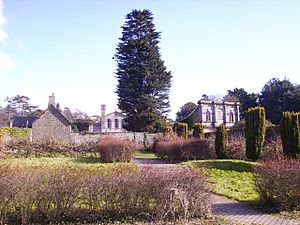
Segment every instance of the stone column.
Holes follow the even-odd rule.
[[[108,127],[106,125],[107,121],[106,123],[106,118],[105,114],[106,106],[107,105],[103,104],[101,106],[101,132],[106,132],[106,128]]]
[[[223,124],[226,124],[227,120],[226,104],[225,100],[224,102],[223,100],[223,109],[222,107],[223,113]]]
[[[239,102],[235,102],[235,122],[236,122],[240,121],[240,117],[239,106]]]
[[[212,124],[213,129],[215,127],[216,119],[216,111],[215,102],[213,101],[211,102],[212,106],[212,115],[211,119],[213,120],[211,120]]]

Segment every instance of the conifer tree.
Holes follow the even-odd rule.
[[[127,124],[126,128],[131,131],[140,131],[155,132],[163,128],[162,124],[165,124],[166,115],[169,111],[169,93],[171,85],[171,72],[167,71],[164,61],[162,61],[158,45],[160,37],[160,33],[155,30],[152,13],[148,10],[134,10],[126,16],[126,22],[122,27],[123,31],[116,51],[115,58],[118,67],[116,73],[116,77],[118,81],[116,92],[118,96],[118,106],[127,116]]]
[[[254,161],[258,159],[259,157],[265,141],[266,125],[266,120],[265,109],[262,107],[251,107],[253,108],[249,108],[246,112],[245,119],[245,128],[246,148],[246,152],[247,158],[252,160]]]
[[[228,136],[227,129],[225,125],[219,125],[221,126],[217,127],[215,141],[215,148],[217,157],[221,159],[225,159],[226,158],[228,153],[227,154],[228,142]]]

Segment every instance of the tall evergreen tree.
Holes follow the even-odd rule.
[[[274,124],[279,124],[281,118],[284,111],[296,111],[294,112],[300,111],[300,85],[295,85],[287,79],[283,79],[282,81],[277,78],[274,78],[267,82],[264,86],[259,97],[260,104],[266,109],[266,114],[267,118]]]
[[[225,101],[239,101],[240,103],[240,115],[242,119],[245,119],[245,116],[246,112],[249,108],[258,106],[258,95],[254,93],[249,93],[243,88],[235,88],[232,90],[227,90],[227,95],[223,97]]]
[[[116,77],[118,81],[116,92],[118,96],[118,106],[127,116],[127,129],[133,131],[141,131],[156,132],[165,120],[166,113],[169,112],[169,93],[171,85],[171,72],[167,71],[160,54],[158,45],[160,37],[160,33],[156,32],[152,14],[149,10],[134,10],[126,16],[126,22],[122,27],[123,31],[116,51],[115,58],[118,67],[116,73]]]

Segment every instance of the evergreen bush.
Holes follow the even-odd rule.
[[[266,120],[265,109],[262,107],[252,107],[247,110],[245,115],[245,119],[246,123],[245,126],[246,148],[246,152],[247,158],[253,160],[257,160],[259,157],[263,146],[265,141],[266,124]]]
[[[180,122],[176,123],[175,122],[174,129],[178,136],[184,138],[188,138],[188,124],[186,123],[178,123]]]
[[[223,159],[228,157],[227,153],[228,143],[228,135],[227,130],[225,125],[219,125],[221,126],[217,127],[215,141],[215,146],[216,154],[218,158]]]
[[[193,137],[197,138],[204,139],[205,135],[204,137],[204,127],[202,123],[195,123],[193,127]]]
[[[280,124],[281,137],[283,149],[283,153],[288,156],[297,157],[299,157],[300,153],[300,123],[299,125],[300,119],[300,112],[294,113],[296,112],[283,112],[282,118]]]
[[[168,126],[170,125],[166,126],[164,132],[165,134],[169,134],[173,132],[173,130],[172,126]]]

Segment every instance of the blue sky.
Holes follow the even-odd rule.
[[[39,105],[42,109],[46,108],[49,95],[54,92],[57,100],[62,107],[69,107],[74,110],[77,108],[91,115],[100,114],[100,104],[106,104],[109,112],[116,109],[117,97],[114,93],[117,81],[114,76],[116,64],[112,58],[120,38],[126,15],[134,9],[150,9],[153,13],[157,31],[161,32],[161,54],[166,66],[173,74],[172,88],[170,93],[171,109],[170,117],[175,119],[175,114],[183,104],[190,101],[197,102],[204,93],[208,95],[224,95],[228,89],[244,88],[249,92],[259,92],[265,83],[273,77],[287,78],[294,83],[300,83],[300,1],[296,0],[238,0],[233,1],[225,0],[154,0],[150,1],[136,0],[41,0],[0,0],[0,105],[5,106],[4,99],[8,96],[23,95],[30,96],[32,104]]]

